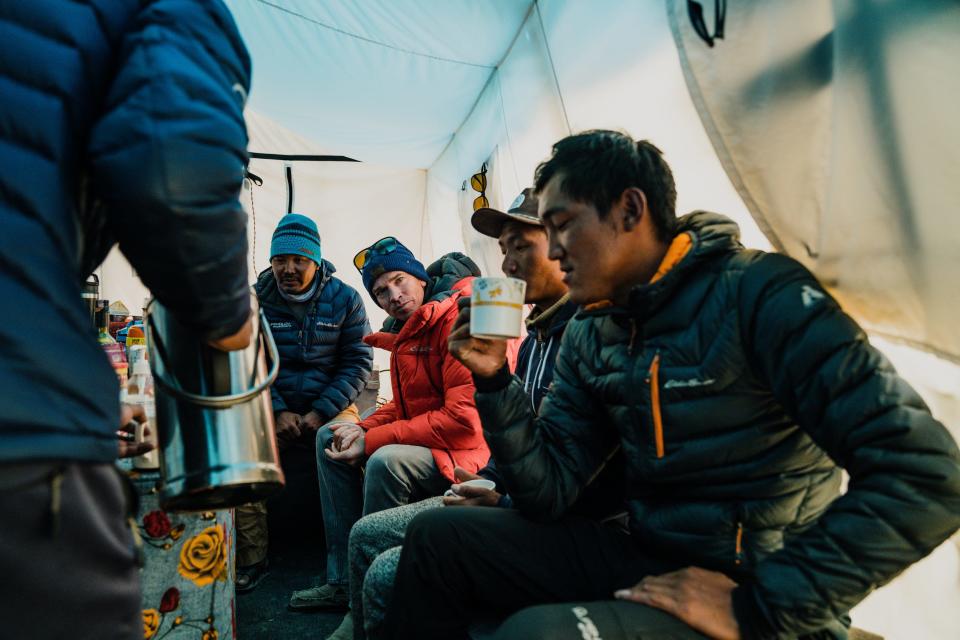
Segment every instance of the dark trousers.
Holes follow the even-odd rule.
[[[484,640],[701,640],[708,638],[694,630],[677,618],[663,611],[631,602],[619,601],[595,601],[534,606],[527,608],[513,615],[498,628],[496,632]]]
[[[647,575],[663,573],[681,568],[675,563],[646,556],[631,537],[621,530],[583,518],[570,518],[554,523],[533,523],[512,510],[464,507],[428,510],[415,518],[408,528],[385,625],[388,638],[448,639],[465,638],[468,625],[479,618],[502,617],[532,605],[610,600],[617,589],[631,586]]]
[[[143,637],[144,630],[140,607],[140,587],[133,536],[127,522],[130,506],[119,475],[111,464],[45,463],[4,464],[0,465],[0,579],[3,585],[0,603],[0,639],[94,638],[130,640]]]

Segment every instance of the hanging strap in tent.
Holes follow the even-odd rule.
[[[252,246],[256,248],[256,216],[253,192],[253,186],[263,186],[263,179],[259,176],[250,172],[249,170],[245,170],[244,186],[248,189],[249,193],[250,202],[252,238]],[[256,266],[255,251],[250,251],[252,269],[254,273],[258,272]]]
[[[286,212],[289,213],[293,212],[294,198],[294,190],[292,168],[292,163],[288,162],[284,162],[284,170],[286,182],[287,194],[287,205]]]

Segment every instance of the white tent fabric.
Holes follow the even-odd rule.
[[[867,329],[925,348],[960,363],[960,336],[956,319],[960,313],[957,278],[960,273],[960,226],[955,221],[960,204],[960,127],[955,104],[960,94],[960,4],[933,0],[808,2],[803,0],[731,3],[726,14],[726,37],[711,48],[695,33],[687,14],[687,0],[669,2],[672,27],[692,95],[721,160],[748,207],[776,248],[806,263]]]
[[[308,215],[318,223],[323,257],[336,267],[336,276],[359,291],[365,301],[372,328],[378,329],[387,315],[370,299],[352,262],[357,251],[384,236],[393,235],[401,239],[418,255],[432,255],[430,235],[425,228],[425,202],[426,170],[386,167],[365,163],[266,160],[251,159],[249,172],[262,180],[262,186],[245,179],[240,199],[249,216],[248,233],[251,281],[269,265],[269,250],[272,232],[287,209],[286,164],[291,166],[294,196],[293,210]],[[251,149],[279,149],[290,155],[334,155],[330,151],[287,130],[263,116],[248,112],[246,116]],[[141,302],[149,293],[116,248],[100,269],[101,289],[105,298],[123,300],[133,312],[139,313]],[[377,350],[374,359],[383,371],[389,367],[387,353]],[[381,391],[388,398],[391,394],[387,384]]]
[[[668,9],[679,0],[628,2],[617,0],[379,0],[344,2],[301,0],[227,0],[253,57],[254,77],[247,115],[251,151],[285,155],[344,155],[361,163],[291,161],[297,212],[311,216],[319,225],[325,254],[338,268],[338,276],[362,291],[374,326],[384,317],[366,295],[350,260],[358,249],[385,235],[396,235],[426,262],[448,251],[466,251],[489,274],[498,274],[501,257],[495,241],[475,233],[468,223],[474,196],[468,178],[487,163],[490,203],[504,207],[531,181],[536,164],[548,156],[551,143],[571,132],[591,128],[616,128],[659,145],[675,172],[680,213],[701,207],[727,214],[740,223],[745,245],[761,248],[777,247],[803,260],[832,285],[851,314],[869,327],[956,356],[958,335],[948,321],[955,312],[959,228],[949,217],[957,208],[957,128],[955,116],[939,137],[900,141],[916,225],[917,246],[904,244],[900,219],[880,197],[892,193],[866,118],[858,119],[857,98],[867,95],[852,66],[836,69],[834,79],[851,85],[843,92],[827,88],[783,114],[752,113],[749,122],[735,123],[729,115],[703,125],[700,114],[731,105],[738,97],[721,83],[732,70],[704,72],[706,59],[684,13],[674,16],[680,47],[672,37]],[[728,2],[727,35],[710,55],[748,55],[743,76],[752,79],[772,58],[763,47],[807,45],[839,25],[844,34],[847,1],[803,3],[803,21],[795,16],[800,0],[776,3]],[[935,104],[925,91],[932,71],[956,95],[956,46],[944,34],[957,31],[952,7],[936,29],[930,21],[910,22],[894,48],[912,55],[883,64],[904,132],[913,136],[918,119],[939,123],[948,104]],[[937,637],[941,630],[960,628],[960,609],[944,610],[933,598],[913,597],[906,577],[871,597],[854,612],[854,622],[890,637]],[[960,368],[935,357],[885,342],[878,342],[949,427],[960,429]],[[252,160],[250,170],[264,179],[263,187],[247,184],[240,196],[251,215],[251,265],[266,268],[270,235],[287,206],[283,160]],[[102,268],[105,296],[137,307],[145,292],[131,276],[129,267],[116,252]],[[960,599],[957,573],[926,570],[958,565],[957,548],[951,543],[909,573]],[[799,137],[763,127],[803,122]],[[762,4],[779,6],[779,22],[756,12]],[[755,156],[747,153],[754,143],[765,149],[787,149],[785,153]],[[856,6],[901,8],[905,3],[863,1]],[[739,29],[751,29],[757,50],[740,41]],[[821,110],[832,94],[844,117]],[[945,163],[927,167],[925,151],[920,142]],[[893,592],[905,606],[900,612],[884,604]],[[749,139],[737,140],[732,125],[744,125]],[[912,43],[917,32],[932,40],[921,47]],[[865,196],[851,200],[846,186]],[[912,89],[920,99],[903,102]]]
[[[249,106],[287,127],[355,159],[413,168],[428,168],[466,117],[530,8],[529,0],[401,2],[374,0],[359,2],[317,2],[313,0],[227,0],[254,60],[254,80]]]

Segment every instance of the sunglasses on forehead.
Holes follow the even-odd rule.
[[[355,256],[353,260],[354,266],[361,272],[369,260],[372,255],[386,255],[393,252],[397,249],[399,243],[397,239],[391,236],[387,236],[377,241],[370,246],[359,251]]]

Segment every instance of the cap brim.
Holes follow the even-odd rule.
[[[509,213],[490,208],[479,208],[471,215],[471,223],[475,230],[484,235],[494,238],[498,238],[502,232],[505,225],[510,222],[519,222],[535,226],[543,226],[539,218],[535,218],[525,214],[519,214]]]

